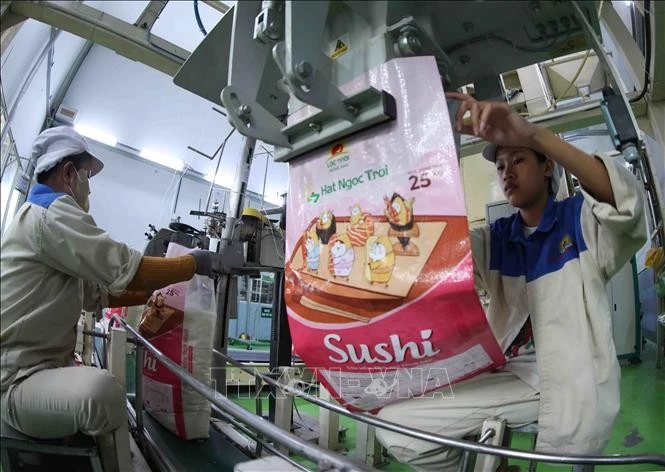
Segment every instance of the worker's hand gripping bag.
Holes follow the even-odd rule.
[[[389,403],[435,391],[452,396],[451,384],[495,368],[506,361],[489,327],[473,284],[473,268],[463,189],[453,135],[440,76],[432,57],[391,60],[341,89],[348,96],[370,85],[388,92],[396,99],[397,119],[350,136],[290,162],[286,243],[285,298],[294,348],[334,397],[351,409],[374,411]],[[291,117],[296,122],[314,111],[306,107]]]
[[[216,315],[216,303],[213,279],[196,274],[190,281],[177,283],[154,292],[144,309],[139,327],[140,334],[147,338],[154,346],[172,360],[183,367],[191,376],[204,383],[210,384],[211,361]],[[207,438],[209,434],[209,425],[211,409],[209,401],[183,382],[144,349],[142,362],[143,374],[143,398],[145,409],[164,426],[183,439]],[[188,254],[191,250],[171,242],[168,247],[166,257],[175,257]]]

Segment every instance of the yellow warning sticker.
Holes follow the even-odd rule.
[[[347,33],[331,43],[330,51],[329,56],[332,59],[336,59],[346,53],[349,49],[349,37]]]

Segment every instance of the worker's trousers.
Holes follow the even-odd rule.
[[[435,395],[430,394],[386,406],[376,415],[381,419],[402,425],[453,438],[460,438],[481,432],[483,421],[494,416],[506,420],[508,426],[516,427],[537,421],[539,404],[539,396],[537,391],[510,372],[500,372],[483,374],[440,391]],[[461,450],[449,448],[377,428],[376,433],[378,439],[397,460],[408,464],[418,471],[457,471],[461,457]]]
[[[113,432],[127,421],[126,402],[122,387],[108,371],[82,366],[47,369],[35,373],[16,384],[12,385],[2,397],[3,420],[15,429],[29,436],[42,439],[54,439],[73,435],[79,432],[96,437],[105,472],[113,471],[118,469],[113,438]]]

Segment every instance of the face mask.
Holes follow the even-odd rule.
[[[76,171],[77,179],[73,189],[71,185],[69,186],[70,194],[79,205],[85,212],[88,212],[90,207],[88,195],[90,194],[89,183],[89,176],[81,177],[79,173],[81,171]],[[82,172],[88,172],[84,168]]]

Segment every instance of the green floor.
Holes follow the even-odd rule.
[[[655,345],[647,342],[642,357],[642,363],[636,365],[622,364],[622,379],[621,384],[622,404],[606,454],[639,454],[652,453],[665,454],[665,369],[655,370]],[[355,452],[355,422],[345,417],[340,417],[340,426],[348,428],[340,444],[340,451],[353,456]],[[613,472],[646,471],[661,470],[655,466],[643,465],[631,466],[599,466],[595,468],[596,472],[608,471]],[[303,400],[296,399],[297,410],[294,414],[294,419],[298,418],[298,412],[314,416],[318,416],[318,407]],[[513,437],[512,448],[529,450],[532,436],[517,434]],[[377,467],[381,470],[392,471],[410,471],[410,467],[394,462],[390,462]],[[235,398],[236,402],[251,411],[255,412],[255,399],[247,399],[246,392],[243,399]],[[537,471],[542,472],[566,470],[560,466],[544,464],[538,464]],[[520,465],[523,471],[528,470],[526,461],[511,460],[510,464]],[[263,411],[268,412],[267,399],[263,399]]]

